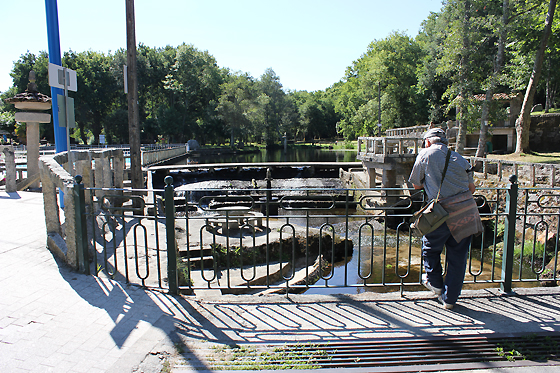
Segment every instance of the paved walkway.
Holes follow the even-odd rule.
[[[77,273],[68,269],[47,250],[42,195],[38,193],[19,192],[9,194],[0,190],[0,372],[160,372],[163,368],[176,373],[208,366],[207,353],[217,344],[225,344],[339,341],[355,341],[364,339],[501,334],[519,334],[560,330],[560,288],[517,289],[517,296],[500,296],[496,289],[465,292],[454,311],[440,309],[428,292],[405,293],[404,299],[397,294],[324,295],[270,296],[217,296],[213,291],[182,298]],[[515,372],[553,372],[560,368],[550,361],[543,365],[513,368]],[[491,371],[508,372],[512,369],[496,368]]]

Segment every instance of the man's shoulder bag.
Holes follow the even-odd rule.
[[[425,206],[413,215],[411,227],[417,236],[423,236],[433,231],[443,224],[448,219],[449,215],[439,202],[439,198],[442,184],[446,174],[451,153],[452,152],[448,149],[440,187],[436,198],[429,200]]]

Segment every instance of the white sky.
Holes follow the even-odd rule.
[[[219,66],[246,72],[258,79],[269,66],[275,71],[285,89],[314,91],[326,89],[344,76],[345,69],[362,55],[371,41],[385,38],[393,31],[403,32],[413,37],[417,35],[421,23],[429,14],[440,10],[442,0],[183,0],[135,0],[136,40],[150,47],[178,46],[184,42],[213,55]],[[90,50],[107,53],[126,46],[125,0],[58,0],[61,52],[72,50],[79,52]],[[44,0],[0,0],[2,38],[0,42],[0,91],[6,91],[13,83],[9,74],[15,61],[28,50],[33,53],[48,49]]]

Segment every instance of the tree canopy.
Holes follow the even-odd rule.
[[[413,38],[396,30],[383,39],[373,40],[359,59],[350,63],[343,77],[324,91],[288,91],[283,88],[280,77],[269,67],[258,79],[246,73],[221,67],[209,51],[202,51],[189,44],[154,48],[141,44],[137,46],[139,103],[141,138],[142,143],[183,142],[195,137],[202,144],[229,144],[235,146],[254,141],[272,147],[286,136],[291,139],[308,140],[341,136],[347,140],[377,134],[379,122],[383,130],[457,119],[463,133],[499,121],[499,111],[489,110],[493,93],[517,94],[525,91],[529,83],[542,39],[546,18],[553,0],[445,0],[439,12],[433,13],[424,21],[417,36]],[[79,91],[70,94],[75,98],[77,127],[71,136],[76,143],[95,144],[103,133],[109,143],[126,143],[128,138],[127,101],[123,86],[123,67],[126,63],[126,51],[122,49],[113,53],[67,51],[62,64],[78,72]],[[557,24],[552,23],[542,56],[542,79],[535,81],[533,104],[541,103],[548,111],[556,107],[556,94],[560,77],[559,60],[560,36]],[[50,95],[47,78],[48,56],[46,52],[35,54],[26,51],[14,64],[11,74],[13,87],[0,95],[3,100],[26,89],[29,70],[35,70],[40,93]],[[3,129],[21,134],[26,127],[13,121],[14,106],[1,103],[0,108],[0,125]],[[53,141],[52,128],[43,125],[41,136]],[[473,97],[483,94],[487,97],[486,103]]]

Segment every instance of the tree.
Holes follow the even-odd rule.
[[[247,141],[252,133],[252,124],[249,113],[253,110],[256,104],[257,89],[252,77],[247,74],[237,73],[228,75],[227,80],[221,85],[221,94],[218,103],[217,110],[222,121],[230,135],[230,146],[234,147],[234,143],[236,136],[240,142]]]
[[[483,103],[480,124],[480,131],[477,149],[475,156],[478,157],[485,157],[488,128],[488,124],[489,110],[491,106],[495,89],[501,73],[504,62],[505,54],[505,47],[508,35],[509,11],[509,0],[503,0],[501,22],[498,22],[498,25],[496,29],[498,35],[498,41],[497,45],[493,71],[487,84],[488,88],[486,90],[485,99]],[[482,168],[482,162],[477,162],[476,169]]]
[[[297,125],[295,125],[293,133],[288,133],[289,137],[296,137],[303,140],[308,136],[311,138],[327,138],[336,136],[336,123],[340,120],[340,116],[335,112],[334,103],[331,96],[321,91],[312,92],[302,91],[288,93],[288,95],[298,112]]]
[[[158,114],[159,108],[166,108],[172,106],[172,98],[165,86],[165,81],[173,66],[177,52],[175,48],[168,46],[164,48],[152,48],[140,43],[138,47],[137,60],[139,99],[139,110],[141,134],[141,141],[152,143],[158,140],[158,136],[163,130],[159,127]]]
[[[337,113],[343,118],[339,124],[339,130],[347,140],[356,136],[369,135],[377,132],[378,112],[382,111],[381,120],[384,128],[403,127],[412,126],[425,121],[427,117],[426,101],[424,95],[420,94],[417,86],[418,81],[416,72],[423,55],[421,48],[416,41],[401,33],[394,32],[385,39],[373,41],[368,47],[367,52],[347,69],[345,79],[341,82],[334,85],[331,92],[335,100],[335,106]]]
[[[181,131],[177,135],[179,141],[184,142],[190,138],[195,137],[205,131],[205,124],[211,119],[207,116],[214,111],[209,110],[209,106],[214,107],[219,98],[220,88],[225,72],[219,69],[214,58],[207,51],[202,52],[190,45],[183,44],[177,48],[175,62],[170,73],[166,76],[165,86],[173,95],[173,108],[181,115],[180,124]]]
[[[280,82],[280,79],[272,69],[268,68],[260,78],[257,85],[259,93],[257,100],[258,109],[254,113],[253,118],[256,118],[256,133],[260,134],[262,141],[269,147],[275,144],[284,133],[292,130],[292,128],[295,111],[290,100],[288,100]]]
[[[530,114],[536,89],[541,73],[546,47],[551,30],[556,6],[556,0],[550,0],[544,28],[539,47],[536,53],[532,72],[526,90],[520,114],[515,123],[516,128],[517,140],[515,153],[530,152],[529,144]]]
[[[70,51],[65,53],[62,61],[64,65],[71,69],[76,71],[79,88],[73,95],[75,100],[75,112],[77,125],[80,130],[81,137],[82,142],[87,143],[86,133],[88,129],[93,133],[95,145],[99,143],[99,136],[103,130],[104,126],[111,125],[107,120],[110,113],[112,112],[114,101],[119,90],[117,83],[110,71],[110,57],[106,56],[102,53],[90,51],[78,53]]]

